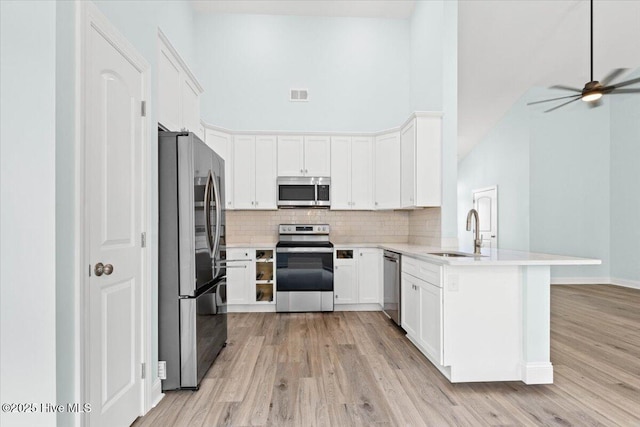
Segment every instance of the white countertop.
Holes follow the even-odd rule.
[[[483,248],[481,256],[463,257],[445,257],[428,254],[435,252],[458,252],[473,255],[473,249],[467,248],[461,248],[455,249],[397,243],[370,243],[368,244],[335,244],[336,248],[378,248],[396,252],[409,256],[444,265],[467,266],[523,265],[594,265],[601,264],[601,260],[597,259],[583,258],[560,255],[547,254],[498,249],[491,250]]]
[[[335,249],[362,248],[376,248],[388,250],[400,253],[405,256],[409,256],[444,265],[463,266],[486,266],[509,265],[596,265],[601,264],[601,260],[597,259],[574,257],[568,256],[499,249],[490,250],[485,248],[482,249],[482,256],[462,257],[445,257],[429,254],[435,252],[460,252],[473,255],[473,248],[460,248],[456,249],[398,243],[335,243]],[[276,242],[269,243],[241,243],[227,244],[226,248],[268,248],[275,247]]]

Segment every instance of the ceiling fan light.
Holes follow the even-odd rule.
[[[590,92],[585,94],[581,97],[582,101],[589,102],[595,101],[599,99],[603,96],[602,92],[596,91],[592,92]]]

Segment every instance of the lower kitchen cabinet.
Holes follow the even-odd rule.
[[[227,252],[227,300],[228,306],[254,306],[254,308],[244,307],[248,310],[241,309],[232,311],[256,311],[255,306],[275,307],[276,288],[274,248],[229,248]]]
[[[403,262],[401,279],[402,295],[401,323],[411,341],[436,364],[443,364],[443,294],[441,284],[441,267],[408,257],[403,257]]]
[[[354,256],[357,250],[351,249],[336,249],[334,257],[334,294],[335,304],[354,304],[358,302],[357,287],[357,273],[356,260]]]
[[[227,275],[227,302],[229,305],[238,304],[247,304],[250,302],[249,297],[249,287],[255,274],[255,264],[253,254],[253,249],[249,248],[231,248],[227,250],[227,258],[228,260],[226,273]]]
[[[420,322],[419,327],[418,342],[431,357],[433,361],[439,364],[443,364],[442,350],[443,350],[442,295],[442,289],[427,282],[420,283],[420,296],[419,300],[420,312]]]
[[[336,249],[334,259],[334,290],[335,304],[359,304],[361,308],[366,309],[366,304],[380,304],[382,289],[382,250],[373,248],[367,248],[355,249],[349,248],[347,249]]]
[[[418,283],[418,279],[406,273],[402,273],[401,278],[401,297],[402,301],[401,320],[401,325],[410,338],[416,339],[418,335],[420,326],[419,286]]]
[[[357,259],[358,267],[358,303],[369,303],[380,304],[382,292],[382,260],[383,254],[381,249],[370,249],[358,249],[359,255]]]

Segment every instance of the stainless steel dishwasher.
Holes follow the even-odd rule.
[[[401,299],[401,285],[400,281],[401,255],[395,252],[384,250],[384,291],[383,310],[385,314],[399,326],[401,322],[401,307],[400,303]]]

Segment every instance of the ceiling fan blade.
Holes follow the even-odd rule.
[[[567,105],[580,99],[581,98],[576,98],[574,99],[569,101],[559,105],[559,106],[554,107],[548,110],[544,111],[544,113],[547,113],[555,110]]]
[[[625,86],[631,85],[636,83],[640,83],[640,77],[633,79],[629,80],[618,83],[605,87],[604,90],[609,90],[610,88],[614,89]]]
[[[577,88],[570,87],[562,85],[555,85],[550,87],[551,89],[555,89],[568,90],[570,91],[582,93],[582,90]]]
[[[613,89],[613,90],[608,93],[610,94],[623,94],[636,93],[640,93],[640,88],[638,89]]]
[[[608,84],[615,79],[620,75],[627,71],[627,69],[625,68],[618,68],[620,69],[615,69],[611,71],[608,75],[603,78],[599,83],[603,86],[609,85]]]
[[[548,102],[557,100],[564,99],[580,97],[582,95],[569,95],[571,96],[567,96],[549,99],[527,103],[527,105],[531,105]]]

